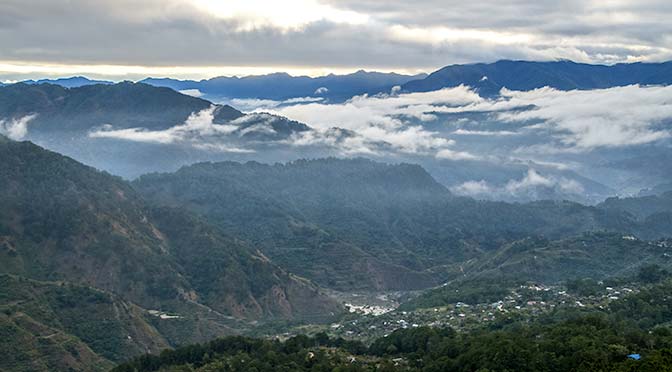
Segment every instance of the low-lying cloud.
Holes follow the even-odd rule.
[[[481,199],[537,199],[540,193],[551,190],[557,193],[572,195],[579,195],[584,192],[584,188],[582,184],[575,180],[564,177],[560,177],[551,175],[543,175],[532,169],[528,169],[527,174],[520,179],[509,180],[505,185],[493,185],[484,180],[472,181],[468,181],[456,186],[449,188],[453,193],[463,196],[468,196]]]
[[[404,153],[432,153],[441,158],[457,160],[475,159],[484,154],[470,154],[468,149],[447,149],[463,136],[497,137],[536,134],[535,142],[524,143],[517,151],[551,154],[565,152],[579,153],[596,149],[647,144],[671,137],[665,123],[672,120],[672,86],[642,86],[634,85],[607,89],[566,91],[544,88],[528,91],[512,91],[504,89],[497,99],[484,99],[470,88],[462,86],[429,92],[355,97],[342,104],[310,103],[274,108],[272,112],[303,122],[319,130],[339,127],[356,132],[371,142],[385,142]],[[459,115],[485,114],[502,129],[479,128],[479,121],[459,119],[446,123],[443,115]],[[443,133],[427,129],[431,123],[435,129],[437,123],[443,128],[456,127],[453,131]],[[462,122],[469,123],[469,128],[461,127]]]
[[[113,138],[133,141],[168,144],[180,143],[232,152],[253,151],[230,145],[232,139],[239,138],[253,132],[284,145],[327,147],[341,154],[382,155],[394,154],[419,155],[446,161],[505,161],[512,154],[541,162],[554,160],[547,157],[563,153],[581,153],[603,148],[644,145],[670,138],[669,124],[672,120],[672,87],[634,85],[599,90],[563,91],[547,88],[525,91],[503,90],[498,98],[482,98],[471,88],[462,86],[421,93],[398,93],[356,96],[343,103],[334,104],[324,103],[320,97],[306,97],[283,101],[259,100],[232,100],[233,105],[247,109],[251,114],[229,123],[215,124],[213,118],[215,107],[192,115],[185,123],[164,130],[152,131],[142,128],[116,129],[106,125],[89,135],[94,138]],[[270,123],[278,119],[275,114],[309,125],[313,130],[301,130],[278,137]],[[3,122],[2,130],[16,137],[24,136],[29,117],[23,121]],[[494,143],[513,147],[497,152]]]
[[[28,133],[28,125],[31,121],[37,117],[37,115],[33,114],[29,115],[15,119],[0,120],[0,134],[5,135],[11,139],[16,140],[20,140],[25,138]]]
[[[385,143],[397,151],[405,153],[437,155],[437,151],[444,150],[454,144],[454,141],[424,127],[421,122],[430,122],[438,119],[434,112],[449,107],[459,107],[484,100],[468,87],[461,86],[454,88],[448,88],[432,92],[403,94],[397,95],[357,96],[341,104],[308,103],[274,108],[272,112],[307,124],[319,132],[324,132],[336,127],[351,131],[362,137],[361,143]],[[372,148],[362,149],[362,152],[371,152]],[[303,137],[299,143],[307,143]],[[322,140],[314,136],[315,141]]]
[[[265,99],[258,99],[254,98],[248,99],[240,99],[236,98],[225,102],[228,104],[244,112],[249,112],[257,110],[266,110],[285,105],[293,105],[305,103],[319,102],[325,99],[321,97],[297,97],[281,101]]]
[[[149,130],[142,128],[115,129],[109,125],[105,125],[101,128],[89,133],[89,137],[115,139],[139,142],[163,144],[187,144],[197,148],[222,152],[246,153],[254,151],[238,147],[226,145],[225,137],[240,128],[235,121],[228,124],[217,124],[213,123],[216,105],[204,110],[193,114],[182,124],[163,130]]]

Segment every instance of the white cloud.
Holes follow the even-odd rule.
[[[553,190],[565,194],[582,195],[585,190],[582,184],[575,180],[560,176],[546,175],[542,175],[530,167],[525,175],[520,179],[509,180],[506,184],[498,186],[491,184],[484,180],[474,181],[468,181],[450,188],[452,192],[458,195],[475,197],[485,199],[504,199],[511,200],[512,198],[533,199],[539,199],[537,197],[539,190]]]
[[[450,107],[468,105],[484,100],[467,87],[460,86],[455,88],[448,88],[432,92],[403,94],[391,96],[387,95],[371,96],[364,95],[355,97],[342,104],[330,104],[314,103],[275,108],[273,112],[304,123],[322,132],[338,127],[355,132],[364,139],[362,143],[386,143],[395,150],[405,153],[433,154],[454,144],[453,141],[412,122],[416,120],[427,122],[437,119],[434,112],[446,110]],[[373,151],[370,147],[367,151]]]
[[[588,91],[560,91],[548,88],[538,89],[526,92],[503,91],[506,102],[519,107],[533,105],[535,109],[501,112],[498,119],[510,122],[539,121],[544,123],[536,128],[551,130],[564,146],[581,150],[588,150],[599,147],[612,147],[645,144],[670,137],[670,131],[656,126],[667,120],[672,119],[672,86],[660,87],[642,87],[634,85],[630,86]]]
[[[227,136],[239,129],[239,125],[234,121],[229,124],[214,124],[213,122],[216,105],[200,112],[194,113],[182,124],[163,130],[148,130],[144,128],[137,128],[115,129],[109,125],[104,125],[101,129],[90,132],[88,137],[95,138],[103,138],[116,139],[139,142],[166,144],[187,144],[194,147],[204,149],[215,150],[225,152],[245,152],[245,150],[227,145],[225,141]]]
[[[475,130],[459,129],[452,132],[451,134],[455,135],[474,136],[509,136],[516,135],[519,133],[512,131],[491,131]]]
[[[229,0],[225,1],[215,0],[190,0],[198,8],[216,17],[235,21],[237,25],[236,31],[243,32],[268,27],[273,27],[285,31],[300,30],[310,24],[319,21],[327,21],[335,23],[352,24],[365,24],[369,19],[368,15],[346,10],[342,10],[332,6],[322,4],[314,0],[285,0],[281,2],[258,0]]]
[[[450,190],[454,193],[460,195],[477,197],[478,196],[486,195],[492,192],[492,188],[484,179],[479,181],[468,181],[456,186],[452,187]]]
[[[329,89],[326,87],[319,87],[319,88],[315,90],[314,95],[322,95],[328,93]]]
[[[24,138],[28,133],[28,125],[33,119],[37,117],[36,113],[16,119],[0,120],[0,134],[5,135],[11,139],[16,140],[20,140]]]
[[[551,134],[546,138],[551,142],[525,146],[524,151],[543,153],[581,152],[603,147],[615,147],[646,144],[670,137],[670,131],[661,125],[672,119],[672,86],[645,86],[633,85],[605,89],[562,91],[546,87],[529,91],[514,91],[503,89],[500,98],[493,100],[482,99],[464,105],[436,108],[435,112],[460,114],[479,112],[493,113],[499,122],[526,125],[521,131],[545,131]],[[459,129],[453,133],[459,135],[486,135],[486,131]],[[492,134],[507,135],[510,131],[499,131]]]
[[[238,98],[228,101],[228,104],[244,112],[249,112],[257,110],[266,110],[275,108],[284,105],[292,105],[304,103],[319,102],[325,99],[321,97],[297,97],[281,101],[265,99],[257,99],[253,98],[247,99],[238,99]]]
[[[456,160],[475,160],[479,159],[479,157],[468,152],[459,151],[455,151],[448,149],[444,149],[438,151],[435,156],[439,159]]]
[[[510,0],[456,1],[304,0],[275,1],[265,0],[70,0],[3,0],[0,4],[0,54],[5,62],[16,67],[29,65],[45,67],[52,75],[62,71],[55,65],[67,61],[69,74],[85,73],[87,65],[96,65],[103,78],[128,78],[129,70],[140,67],[165,68],[194,68],[251,66],[273,70],[302,69],[306,71],[368,68],[379,70],[430,71],[451,63],[488,62],[503,58],[545,60],[561,58],[604,63],[665,60],[672,58],[672,26],[669,20],[672,10],[668,0],[625,1],[530,1]],[[20,74],[9,70],[6,79],[18,79]],[[164,69],[141,74],[156,75]]]
[[[507,192],[513,194],[529,188],[539,186],[548,187],[552,186],[555,182],[549,178],[543,176],[538,173],[533,169],[529,169],[525,177],[520,180],[512,180],[507,183],[504,188]]]
[[[246,112],[253,111],[259,109],[266,109],[273,108],[278,106],[282,103],[279,101],[264,99],[233,99],[228,102],[231,106],[235,107],[239,110]]]
[[[200,90],[196,89],[188,89],[184,90],[182,90],[178,91],[182,94],[183,94],[198,98],[202,97],[204,95]]]

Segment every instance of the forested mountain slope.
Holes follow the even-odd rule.
[[[315,285],[278,267],[253,248],[226,236],[197,217],[179,210],[150,208],[128,184],[119,178],[100,172],[28,142],[15,142],[0,137],[0,206],[0,273],[12,274],[23,285],[27,279],[62,283],[73,290],[67,293],[72,308],[85,310],[89,300],[100,304],[91,309],[93,318],[109,310],[137,325],[137,335],[120,326],[110,325],[113,331],[132,338],[149,340],[151,347],[203,340],[219,335],[235,333],[236,320],[323,318],[339,312],[340,306],[321,292]],[[63,326],[46,323],[66,334],[74,333],[95,352],[113,360],[116,354],[108,354],[95,346],[100,339],[111,340],[109,332],[82,329],[83,335]],[[21,290],[1,302],[11,312],[25,313],[39,323],[45,323],[44,312],[36,315],[23,309],[23,304],[34,299],[33,289]],[[47,306],[44,301],[34,301],[41,305],[67,317],[67,310]],[[158,313],[173,313],[174,322],[161,322]],[[123,355],[146,350],[135,345],[135,349],[124,349]],[[144,318],[153,320],[153,327],[146,326]],[[51,283],[49,289],[57,290],[59,285]],[[13,322],[17,319],[12,314],[6,321]],[[55,302],[63,296],[56,294]],[[54,299],[51,294],[43,298]],[[155,316],[148,310],[156,310]]]
[[[622,208],[588,207],[576,203],[547,201],[522,204],[478,201],[453,196],[420,167],[406,164],[390,165],[359,159],[346,160],[324,159],[272,165],[253,163],[205,163],[183,168],[174,174],[153,174],[142,177],[132,184],[148,199],[159,205],[186,208],[199,214],[228,232],[258,245],[269,257],[294,271],[334,288],[359,288],[396,289],[421,288],[440,283],[454,269],[449,266],[494,252],[504,244],[530,236],[544,236],[551,239],[570,237],[582,232],[607,230],[653,238],[670,235],[672,227],[665,224],[651,225]]]

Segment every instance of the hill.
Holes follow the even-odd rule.
[[[113,342],[112,334],[118,334],[147,342],[123,350],[124,355],[154,347],[201,341],[220,335],[235,333],[249,321],[269,319],[323,319],[341,311],[340,306],[321,292],[315,285],[278,267],[259,252],[237,240],[224,235],[198,218],[179,210],[150,208],[126,182],[29,143],[0,140],[0,175],[4,181],[0,188],[0,273],[33,280],[62,283],[75,291],[69,305],[74,309],[90,309],[92,319],[109,318],[105,312],[130,319],[139,331],[127,331],[123,323],[91,323],[110,327],[104,332],[91,328],[68,328],[65,323],[81,320],[82,314],[54,323],[47,322],[48,312],[32,313],[22,307],[25,302],[37,296],[36,305],[68,317],[67,308],[55,308],[47,303],[53,296],[64,297],[56,291],[62,284],[48,284],[49,294],[32,294],[43,289],[29,288],[0,302],[12,312],[25,313],[36,322],[60,330],[64,335],[74,334],[98,355],[114,360],[119,354],[96,347],[101,342]],[[91,298],[96,307],[86,305]],[[11,317],[4,322],[15,322]]]
[[[624,209],[582,206],[578,203],[549,201],[521,204],[479,201],[455,197],[418,166],[406,164],[390,165],[362,159],[343,160],[323,159],[272,165],[253,163],[204,163],[182,168],[177,173],[146,175],[135,181],[133,186],[156,205],[185,208],[198,214],[224,230],[257,246],[274,261],[325,286],[341,289],[403,289],[424,288],[441,283],[455,274],[454,265],[494,252],[504,244],[531,236],[545,236],[551,239],[569,237],[583,232],[607,230],[650,238],[670,235],[670,228],[641,221]]]
[[[423,79],[411,81],[401,86],[403,91],[414,92],[423,92],[436,90],[446,87],[465,85],[476,88],[480,94],[487,96],[497,95],[502,88],[526,91],[546,86],[561,90],[586,89],[599,89],[637,84],[644,85],[667,85],[672,83],[672,62],[618,64],[610,66],[585,64],[568,61],[540,62],[503,60],[493,63],[482,63],[462,65],[450,65],[436,71]]]
[[[170,345],[150,323],[145,310],[112,294],[89,287],[63,282],[41,282],[0,273],[0,282],[3,288],[0,303],[0,329],[3,336],[0,347],[4,356],[0,364],[2,370],[18,370],[47,371],[72,369],[77,370],[95,369],[105,370],[113,365],[110,361],[120,361],[131,355],[160,351]]]
[[[205,163],[183,168],[174,174],[155,174],[142,177],[133,184],[145,197],[159,205],[185,207],[202,215],[227,232],[249,241],[282,266],[333,287],[348,288],[358,287],[369,288],[401,287],[432,284],[431,274],[419,272],[424,268],[413,252],[408,250],[400,239],[415,239],[412,235],[398,236],[387,230],[388,216],[377,214],[383,210],[403,219],[400,211],[391,202],[401,206],[441,199],[450,193],[418,166],[408,165],[389,166],[362,159],[348,160],[327,159],[314,161],[299,161],[285,165],[267,165],[256,163]]]
[[[13,84],[0,89],[0,117],[7,119],[17,119],[31,115],[37,116],[30,122],[30,132],[53,133],[74,131],[87,132],[92,129],[108,124],[116,128],[127,128],[140,127],[148,129],[166,129],[185,122],[192,113],[199,112],[211,107],[212,103],[202,99],[184,95],[167,88],[158,88],[147,85],[126,82],[112,85],[98,84],[69,88],[52,84]],[[229,106],[220,106],[213,118],[218,122],[227,122],[244,115]]]

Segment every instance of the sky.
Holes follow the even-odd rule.
[[[580,62],[608,64],[639,61],[660,61],[672,59],[672,3],[668,0],[565,0],[492,0],[470,1],[431,0],[287,0],[281,1],[239,0],[1,0],[0,5],[0,81],[14,81],[29,78],[58,77],[77,75],[115,80],[137,80],[148,76],[198,79],[224,75],[249,75],[284,71],[294,75],[318,75],[350,72],[361,69],[407,73],[430,72],[448,64],[496,61],[502,59],[548,60],[569,59]]]

